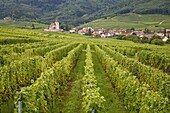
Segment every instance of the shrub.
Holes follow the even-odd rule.
[[[155,35],[151,37],[149,41],[150,45],[152,41],[152,40],[157,39],[161,39],[162,40],[160,36]]]
[[[101,36],[100,35],[96,35],[95,38],[101,38]]]
[[[162,39],[153,39],[151,42],[151,44],[159,45],[163,46],[164,45],[164,41],[163,43]]]
[[[170,38],[168,38],[168,41],[167,39],[166,44],[170,44]]]
[[[140,38],[135,35],[129,35],[124,38],[127,40],[132,41],[136,43],[140,43],[142,41],[139,39]]]
[[[122,38],[126,35],[119,35],[118,34],[117,39],[122,40],[124,39]]]
[[[132,41],[136,43],[141,43],[141,40],[137,37],[138,38],[133,38],[133,40]]]
[[[141,40],[141,43],[149,43],[149,41],[147,37],[143,37]]]

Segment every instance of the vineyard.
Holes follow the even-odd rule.
[[[139,44],[128,41],[117,40],[115,39],[100,39],[83,36],[75,34],[61,33],[51,33],[35,30],[27,30],[12,28],[0,28],[0,112],[3,113],[130,113],[170,113],[170,50],[169,45],[160,46],[145,44]]]

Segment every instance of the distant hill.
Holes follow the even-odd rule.
[[[15,28],[28,29],[34,29],[38,30],[36,29],[41,29],[41,30],[48,27],[48,25],[35,22],[24,21],[20,21],[6,20],[0,20],[0,27],[11,27]]]
[[[78,25],[84,23],[89,22],[93,20],[105,17],[112,17],[116,15],[129,13],[148,14],[159,14],[170,15],[170,1],[168,0],[85,0],[34,0],[0,0],[0,19],[2,19],[7,16],[13,17],[13,18],[17,19],[30,21],[34,20],[46,23],[52,22],[58,15],[59,21],[60,21],[64,22],[62,23],[66,23],[74,25]]]
[[[84,24],[78,27],[80,28],[88,26],[90,26],[94,28],[103,28],[120,29],[129,29],[134,28],[139,30],[144,30],[145,28],[154,30],[158,30],[166,28],[170,28],[170,17],[169,15],[153,14],[142,14],[128,13],[129,14],[124,14],[118,15],[114,17],[108,18],[104,18],[98,19],[88,23]]]

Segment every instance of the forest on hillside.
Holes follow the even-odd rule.
[[[89,0],[85,1],[81,0],[73,0],[75,1],[69,0],[19,0],[0,0],[0,19],[2,19],[7,16],[9,16],[13,18],[14,19],[26,20],[37,21],[45,23],[49,23],[54,20],[56,16],[64,23],[72,24],[73,25],[77,25],[91,21],[99,18],[112,17],[121,14],[129,13],[130,12],[144,14],[162,14],[169,15],[170,13],[170,1],[168,0],[118,0]]]

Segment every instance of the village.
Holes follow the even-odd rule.
[[[144,29],[146,30],[135,30],[134,28],[128,29],[108,29],[100,28],[98,29],[90,27],[85,27],[80,29],[76,28],[72,28],[72,29],[68,31],[71,33],[75,33],[83,35],[88,35],[93,37],[108,38],[121,35],[127,35],[125,36],[131,35],[135,35],[139,37],[140,38],[141,38],[145,37],[149,39],[154,36],[154,35],[159,36],[163,39],[162,40],[166,42],[170,36],[170,29],[164,29],[159,31]],[[57,32],[64,32],[64,30],[62,29],[60,29],[60,25],[57,17],[55,21],[55,22],[50,25],[48,29],[44,29],[44,31]]]

